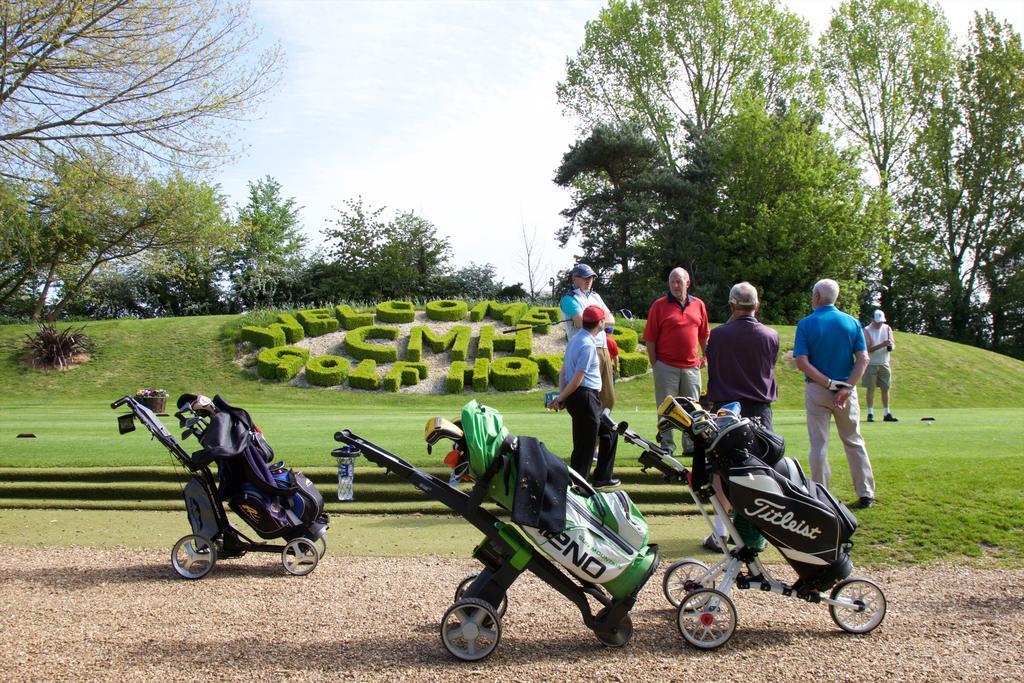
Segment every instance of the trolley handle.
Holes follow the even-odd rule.
[[[131,400],[131,397],[128,395],[126,395],[110,404],[111,409],[115,409],[123,405]]]

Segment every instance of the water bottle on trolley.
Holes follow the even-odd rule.
[[[332,456],[336,457],[338,461],[338,489],[337,496],[339,501],[349,501],[354,499],[354,459],[359,453],[358,449],[354,447],[346,445],[332,450]]]

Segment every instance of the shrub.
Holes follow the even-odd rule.
[[[468,310],[468,305],[466,302],[454,300],[439,300],[428,302],[425,307],[425,311],[428,318],[432,320],[451,322],[461,320],[466,317]]]
[[[451,365],[445,381],[445,393],[454,394],[462,393],[466,384],[467,365],[465,361],[454,361]]]
[[[402,301],[388,301],[380,303],[376,307],[376,317],[378,322],[384,322],[396,324],[409,323],[414,321],[415,317],[415,310],[412,302]]]
[[[530,308],[515,324],[519,326],[531,325],[535,334],[547,334],[550,330],[550,323],[557,323],[560,319],[561,310],[556,307],[535,307]]]
[[[515,302],[500,304],[494,301],[483,301],[476,305],[470,312],[470,320],[474,322],[479,322],[485,317],[489,317],[496,320],[500,320],[506,324],[514,324],[526,313],[529,308],[527,304],[520,302]]]
[[[639,337],[636,331],[627,327],[621,327],[617,323],[611,335],[617,343],[621,352],[625,352],[630,353],[635,352],[638,345]]]
[[[84,333],[85,327],[68,327],[59,331],[54,323],[42,323],[34,334],[27,334],[23,347],[34,367],[61,368],[66,368],[73,360],[76,355],[88,353],[93,348],[93,341]]]
[[[505,357],[495,360],[491,365],[491,379],[496,389],[500,391],[509,391],[526,390],[534,388],[537,384],[539,373],[538,365],[528,358]]]
[[[240,339],[257,347],[270,348],[280,347],[286,345],[286,335],[281,326],[268,327],[245,326],[240,329]]]
[[[307,382],[312,385],[326,387],[343,384],[347,378],[350,370],[350,360],[338,356],[326,355],[308,359],[305,365]]]
[[[646,352],[639,352],[633,353],[620,351],[619,358],[619,372],[621,377],[629,377],[644,374],[650,369],[649,359]]]
[[[494,352],[494,345],[495,329],[493,325],[484,325],[479,328],[479,333],[477,351],[477,358],[493,358]]]
[[[563,356],[559,354],[545,354],[541,355],[530,356],[532,360],[537,363],[540,371],[548,380],[557,385],[559,382],[559,376],[564,360]]]
[[[475,392],[486,392],[490,381],[490,370],[491,362],[489,358],[478,357],[474,363],[472,371],[472,387]]]
[[[374,313],[370,312],[362,313],[358,313],[349,305],[339,305],[335,307],[335,316],[345,330],[350,330],[373,325],[374,321]]]
[[[287,381],[293,378],[303,367],[309,355],[309,350],[302,347],[282,346],[262,350],[257,357],[257,369],[260,376],[266,379],[276,379],[280,381]]]
[[[372,359],[366,359],[361,361],[355,369],[349,374],[348,381],[349,385],[354,388],[368,390],[376,390],[380,388],[381,382],[380,378],[377,373],[377,363]]]
[[[533,334],[531,329],[523,329],[514,333],[514,336],[504,335],[495,337],[493,343],[494,350],[500,351],[511,352],[513,356],[524,358],[528,358],[532,355],[533,341]]]
[[[284,332],[287,344],[293,344],[303,339],[305,335],[304,328],[296,319],[293,315],[285,313],[278,315],[277,322],[267,326],[271,328],[279,328]]]
[[[344,346],[346,353],[359,360],[371,359],[383,363],[389,363],[397,361],[397,346],[385,346],[368,343],[367,339],[382,339],[394,341],[399,337],[399,330],[393,327],[373,326],[357,328],[347,333],[344,340]]]
[[[386,374],[383,381],[383,387],[385,391],[397,392],[401,385],[414,385],[418,383],[419,379],[425,379],[428,373],[428,369],[426,363],[399,361],[394,363],[390,370]]]
[[[434,353],[440,353],[447,349],[451,349],[451,357],[452,361],[466,360],[471,333],[471,327],[464,325],[456,325],[451,327],[448,332],[442,335],[436,334],[428,327],[424,325],[416,325],[411,328],[408,356],[409,360],[417,361],[421,359],[422,347],[424,342]]]
[[[339,326],[339,320],[335,318],[330,309],[324,308],[317,309],[308,309],[299,311],[296,316],[308,336],[315,337],[337,331]]]

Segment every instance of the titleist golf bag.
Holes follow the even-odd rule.
[[[783,438],[767,430],[759,422],[740,417],[730,411],[720,411],[718,415],[708,417],[714,421],[714,428],[701,431],[694,441],[715,473],[720,476],[733,509],[758,529],[780,552],[801,578],[800,585],[812,590],[826,590],[851,574],[850,539],[857,527],[857,519],[825,487],[808,479],[796,461],[784,456]],[[696,420],[688,431],[699,425]]]

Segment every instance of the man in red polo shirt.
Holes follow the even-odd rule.
[[[698,298],[687,294],[690,279],[686,270],[680,267],[670,271],[668,282],[669,293],[655,301],[650,308],[643,337],[654,374],[656,404],[660,405],[666,396],[686,396],[699,400],[701,389],[700,368],[706,364],[704,351],[709,335],[709,327],[705,304]],[[671,451],[675,449],[672,430],[659,431],[658,438],[660,444]],[[693,445],[684,434],[684,454],[692,454]]]

